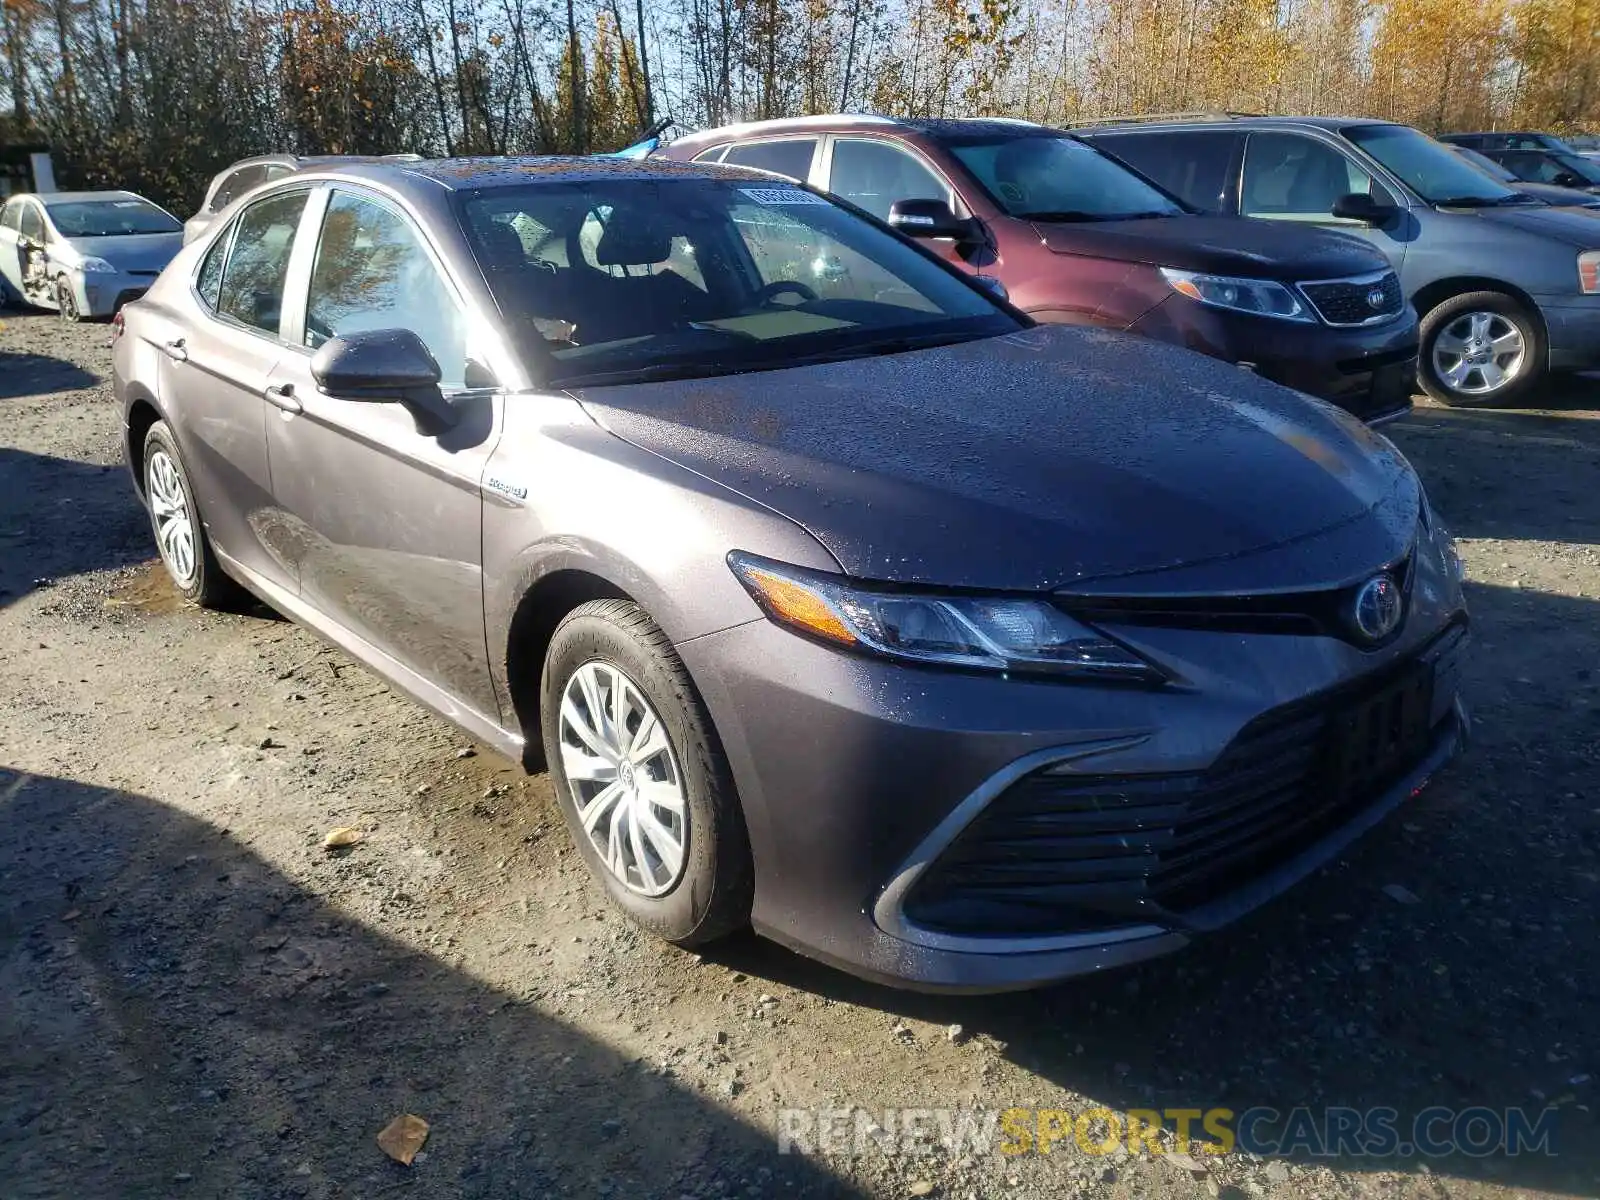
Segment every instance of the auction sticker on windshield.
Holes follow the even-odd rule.
[[[790,204],[808,204],[827,205],[828,201],[812,193],[792,188],[743,188],[741,192],[756,202],[765,205]]]

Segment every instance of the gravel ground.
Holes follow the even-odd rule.
[[[0,317],[0,1174],[4,1197],[702,1196],[1591,1196],[1600,1191],[1595,1075],[1600,1074],[1600,678],[1600,383],[1578,380],[1541,410],[1460,412],[1425,406],[1390,433],[1426,477],[1437,508],[1462,538],[1477,632],[1466,683],[1478,726],[1471,756],[1336,865],[1238,927],[1167,960],[1042,992],[998,998],[932,998],[872,988],[749,937],[702,958],[657,944],[610,914],[570,848],[544,777],[527,777],[270,611],[223,616],[181,609],[152,560],[150,533],[120,465],[106,329],[11,313]],[[778,1155],[778,1109],[804,1107],[1110,1110],[1395,1108],[1402,1126],[1428,1106],[1555,1109],[1553,1154],[1402,1156],[1201,1154],[1084,1154],[1067,1137],[1049,1155],[962,1152]],[[389,1161],[374,1138],[393,1116],[425,1117],[431,1138],[410,1168]],[[362,830],[361,844],[335,858],[320,841],[336,825]]]

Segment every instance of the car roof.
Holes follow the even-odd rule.
[[[1401,123],[1366,117],[1316,116],[1283,116],[1260,114],[1206,113],[1163,116],[1117,118],[1069,123],[1068,128],[1088,136],[1113,129],[1119,132],[1143,129],[1165,129],[1190,127],[1198,125],[1216,125],[1246,128],[1261,126],[1294,126],[1333,130],[1356,126],[1397,125]]]
[[[66,191],[46,193],[24,193],[43,203],[48,208],[51,204],[60,203],[122,201],[136,201],[151,203],[143,197],[125,190],[101,190],[99,191]]]
[[[903,130],[935,139],[958,136],[977,136],[1026,131],[1046,131],[1048,127],[1022,119],[998,117],[970,118],[894,118],[868,114],[840,113],[756,121],[711,128],[689,134],[675,142],[690,146],[712,146],[730,142],[801,133]]]
[[[602,156],[462,157],[411,161],[375,160],[337,164],[314,173],[414,188],[432,184],[451,191],[479,190],[489,188],[624,179],[647,181],[687,178],[772,181],[770,174],[746,168],[682,162],[662,158],[632,159]]]

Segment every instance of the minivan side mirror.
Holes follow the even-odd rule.
[[[947,202],[937,199],[907,199],[893,202],[888,217],[888,224],[902,234],[913,237],[930,239],[951,238],[962,241],[971,240],[974,230],[973,222],[956,216]]]
[[[329,340],[316,351],[310,363],[311,373],[320,390],[333,397],[352,401],[401,402],[419,416],[445,426],[454,425],[459,416],[440,391],[441,370],[433,356],[417,334],[407,329],[384,329],[349,333]]]
[[[1358,192],[1340,196],[1333,204],[1331,211],[1332,216],[1339,219],[1356,221],[1370,225],[1381,225],[1395,212],[1392,206],[1381,204],[1368,193]]]
[[[1558,174],[1553,181],[1557,186],[1575,188],[1583,188],[1589,186],[1588,182],[1574,172],[1565,171]]]

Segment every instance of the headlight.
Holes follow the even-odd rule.
[[[1581,253],[1577,258],[1581,291],[1586,294],[1600,294],[1600,250],[1592,250]]]
[[[115,273],[117,268],[102,258],[90,256],[83,258],[79,265],[79,269],[86,273]]]
[[[858,587],[841,578],[792,567],[735,551],[728,556],[729,565],[770,619],[789,628],[833,644],[902,661],[997,671],[1160,681],[1162,672],[1118,643],[1070,617],[1045,600],[1024,598],[944,596]]]
[[[1203,304],[1224,309],[1312,324],[1316,319],[1289,287],[1273,281],[1211,275],[1163,267],[1160,273],[1174,290]]]

